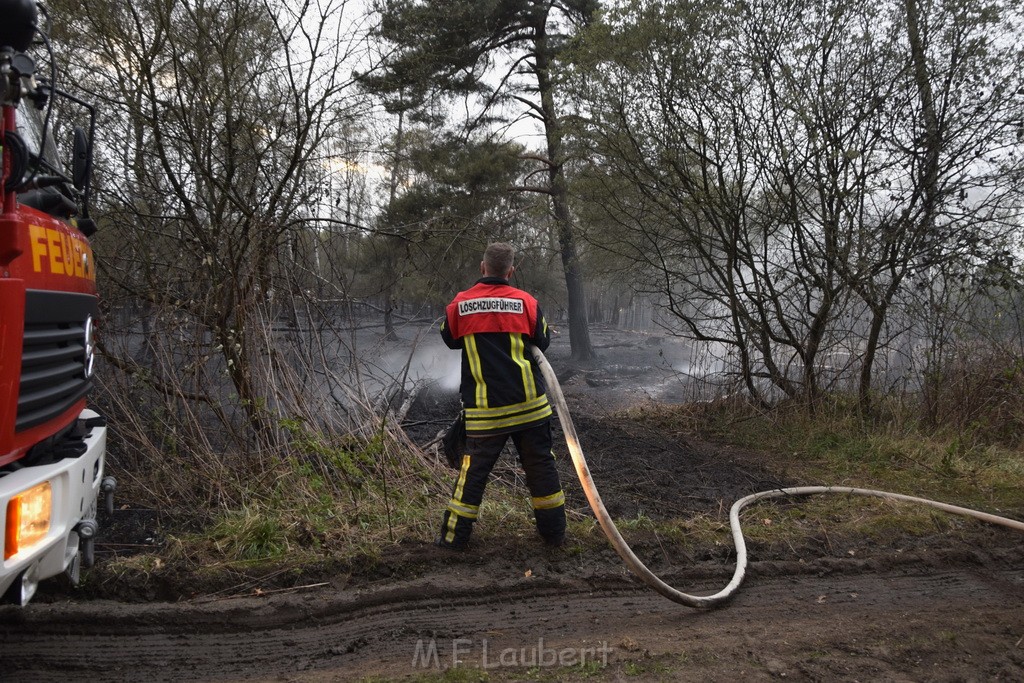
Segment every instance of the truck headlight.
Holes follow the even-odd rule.
[[[4,552],[4,560],[8,559],[20,551],[28,549],[43,540],[49,532],[52,506],[52,488],[50,482],[44,482],[18,494],[9,500],[7,506]]]

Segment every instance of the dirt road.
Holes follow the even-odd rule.
[[[799,574],[779,574],[779,567],[754,565],[751,577],[728,607],[699,612],[673,604],[621,575],[590,576],[586,579],[510,572],[484,579],[495,567],[454,566],[447,574],[354,592],[322,589],[305,593],[179,604],[125,604],[106,602],[34,605],[31,610],[0,610],[4,680],[220,680],[314,681],[419,678],[449,670],[440,680],[769,680],[1024,680],[1024,571],[963,565],[941,570],[944,558],[906,558],[886,571],[874,571],[869,563],[820,563]],[[688,586],[695,591],[716,589],[724,577],[708,577]],[[675,576],[681,587],[692,579]]]

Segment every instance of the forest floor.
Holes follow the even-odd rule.
[[[598,532],[586,532],[589,512],[567,456],[560,459],[574,536],[561,549],[546,548],[532,533],[503,529],[501,519],[482,519],[469,550],[455,553],[412,538],[393,545],[365,567],[322,567],[285,581],[257,583],[237,593],[213,592],[166,577],[130,594],[91,593],[89,599],[50,590],[27,608],[0,608],[0,677],[13,680],[324,681],[347,680],[502,681],[521,680],[656,681],[755,680],[1024,681],[1024,545],[1016,532],[937,515],[931,532],[835,533],[828,519],[806,523],[806,535],[749,542],[751,561],[745,581],[732,601],[714,610],[694,610],[665,600],[632,577]],[[584,451],[601,494],[637,554],[670,585],[695,595],[716,592],[728,582],[735,558],[726,530],[714,541],[693,538],[683,520],[708,519],[722,526],[730,503],[748,493],[781,486],[824,483],[789,481],[789,456],[705,440],[637,417],[637,406],[685,400],[683,393],[673,394],[671,377],[680,367],[670,340],[652,337],[622,345],[620,337],[597,334],[604,369],[569,369],[567,343],[553,345],[549,357],[562,377]],[[430,420],[449,410],[444,397],[422,401],[412,418],[424,425],[414,438],[423,443],[431,433]],[[125,546],[159,534],[155,520],[136,515],[119,532]],[[493,486],[523,487],[513,456],[497,467]],[[747,525],[772,525],[773,517],[760,510]]]

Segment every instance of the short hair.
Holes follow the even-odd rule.
[[[484,253],[484,267],[487,274],[493,276],[505,276],[513,266],[515,255],[515,250],[510,244],[498,242],[489,244]]]

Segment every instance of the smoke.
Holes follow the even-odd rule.
[[[460,381],[461,355],[457,350],[450,349],[439,339],[434,338],[420,341],[412,351],[408,349],[395,350],[386,354],[382,360],[382,364],[389,374],[397,377],[403,375],[408,364],[407,385],[426,382],[436,384],[441,390],[454,392],[458,389]]]

